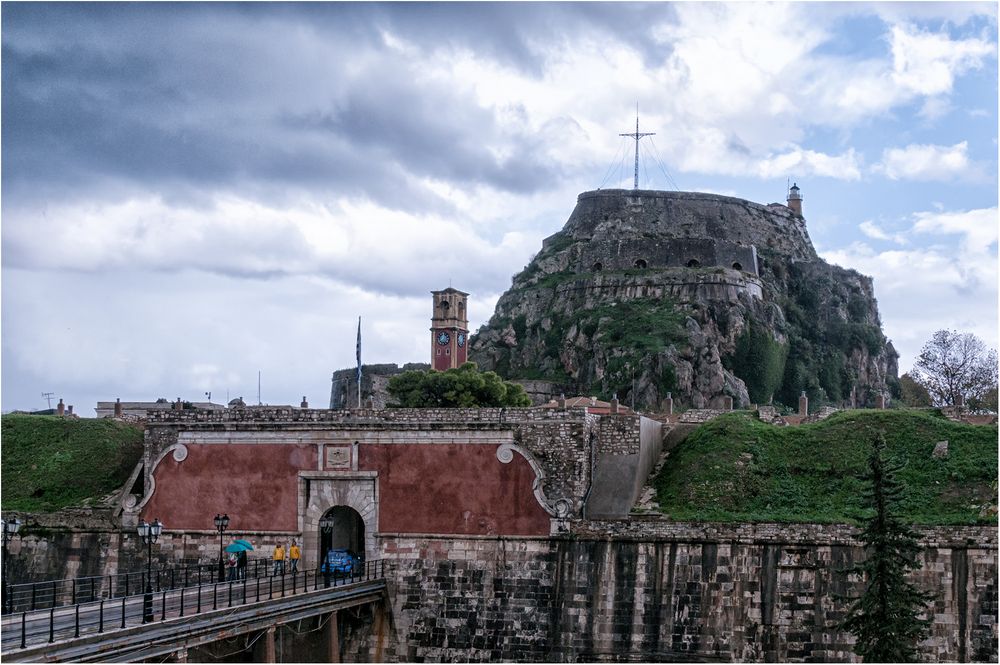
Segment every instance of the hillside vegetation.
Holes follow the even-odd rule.
[[[906,488],[903,517],[916,524],[962,524],[995,523],[997,517],[988,509],[997,504],[997,426],[973,426],[951,422],[935,412],[854,410],[840,412],[819,423],[781,428],[758,421],[747,414],[726,414],[698,428],[672,452],[654,482],[661,511],[676,520],[856,523],[867,512],[865,484],[862,479],[874,434],[880,430],[885,436],[889,456],[905,464],[899,478]],[[939,460],[931,457],[936,441],[948,440],[948,456]]]
[[[32,416],[11,414],[0,417],[2,425],[2,505],[5,510],[21,510],[35,512],[48,512],[98,499],[120,488],[143,455],[143,428],[108,419],[81,419],[52,416]]]

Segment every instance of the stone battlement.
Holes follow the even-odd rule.
[[[350,425],[389,425],[396,427],[411,425],[453,425],[467,427],[482,425],[506,426],[523,423],[584,422],[588,417],[586,408],[546,409],[518,408],[446,408],[350,409],[302,409],[264,406],[235,408],[224,410],[199,410],[167,411],[150,413],[149,421],[151,425],[163,425],[178,424],[186,427],[221,424],[246,425],[302,424],[328,425],[340,423]],[[619,418],[638,419],[638,416],[615,416]]]

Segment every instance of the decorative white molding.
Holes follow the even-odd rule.
[[[182,444],[179,444],[173,447],[173,459],[178,462],[183,462],[187,458],[188,454],[188,450],[186,446]]]
[[[154,473],[160,462],[169,454],[173,453],[174,459],[180,462],[187,458],[187,448],[182,444],[174,444],[163,450],[152,464],[146,475],[148,482],[146,485],[146,491],[141,500],[130,510],[140,511],[146,504],[152,496],[155,491],[155,487],[156,483]],[[183,449],[182,457],[178,460],[178,449]]]
[[[564,498],[552,501],[547,498],[542,490],[545,474],[542,468],[532,454],[520,446],[512,443],[504,443],[497,448],[496,455],[497,459],[504,464],[509,464],[514,460],[514,451],[521,455],[528,463],[535,474],[535,478],[533,482],[533,492],[538,503],[551,517],[564,518],[568,516],[572,509],[572,503]]]

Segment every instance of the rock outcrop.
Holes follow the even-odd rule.
[[[635,190],[605,190],[583,193],[563,230],[544,240],[542,248],[498,302],[495,314],[471,339],[470,358],[509,379],[532,380],[536,395],[544,396],[538,387],[548,381],[553,396],[561,392],[617,397],[638,407],[655,408],[669,392],[684,405],[697,408],[718,407],[728,395],[738,407],[777,401],[791,406],[804,389],[814,404],[863,405],[896,387],[896,352],[883,336],[870,277],[822,262],[810,242],[804,219],[782,204],[764,205],[713,194]]]

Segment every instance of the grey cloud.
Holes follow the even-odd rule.
[[[389,208],[446,207],[450,204],[415,190],[400,174],[487,185],[510,192],[529,192],[558,176],[544,160],[536,137],[500,135],[495,117],[468,94],[441,85],[429,90],[414,83],[414,65],[383,49],[377,26],[386,25],[419,40],[428,50],[442,47],[443,33],[483,51],[528,65],[532,60],[519,13],[502,6],[398,5],[191,5],[75,6],[4,6],[3,131],[4,193],[22,199],[92,192],[103,179],[124,179],[153,191],[183,193],[185,184],[257,192],[264,182],[336,195],[366,196]],[[345,57],[357,52],[369,52],[368,69],[350,80],[336,63],[317,62],[315,45],[335,44]],[[527,10],[539,18],[535,31],[555,23],[567,10],[535,5]],[[489,147],[495,146],[516,157],[498,161]]]

